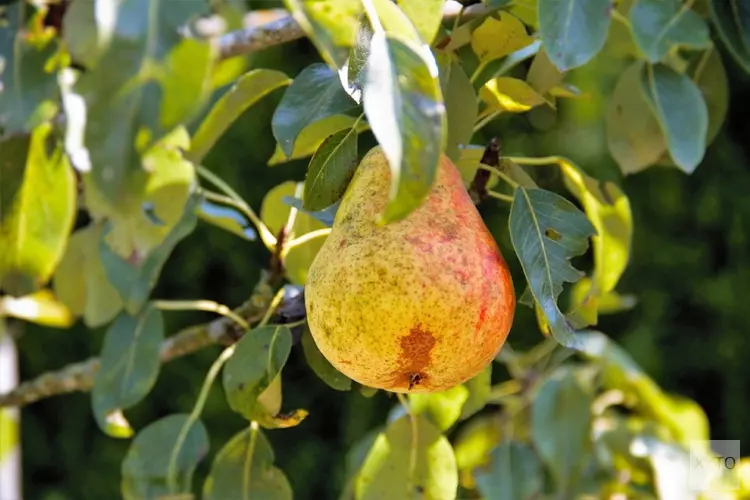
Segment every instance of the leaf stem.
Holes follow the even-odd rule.
[[[502,159],[508,160],[512,162],[520,165],[537,166],[541,166],[554,164],[558,165],[562,163],[563,159],[559,156],[547,156],[545,157],[503,157]]]
[[[315,238],[329,235],[331,232],[331,228],[324,228],[306,233],[292,240],[285,244],[283,249],[281,253],[281,257],[284,258],[293,247],[299,246]]]
[[[470,78],[470,83],[474,84],[481,73],[485,70],[488,65],[490,61],[486,60],[485,61],[481,61],[480,63],[472,74]]]
[[[630,20],[616,9],[614,7],[611,12],[611,18],[621,23],[629,29],[633,28],[632,27]]]
[[[243,470],[243,489],[245,500],[250,500],[248,494],[250,490],[252,463],[252,457],[254,453],[259,427],[258,423],[253,420],[250,424],[250,429],[249,442],[245,458],[245,462]]]
[[[473,133],[476,133],[502,113],[502,110],[495,110],[487,115],[483,118],[474,126]]]
[[[488,190],[487,193],[490,197],[501,200],[506,202],[513,203],[514,199],[512,196],[507,195],[503,194],[490,190]]]
[[[298,214],[298,209],[294,207],[291,207],[288,218],[284,227],[284,241],[288,241],[294,238],[294,234],[293,229],[296,218]],[[298,198],[303,195],[304,183],[297,183],[294,196]],[[284,246],[286,246],[285,242],[279,250],[279,255],[282,255],[284,252]]]
[[[397,397],[409,416],[411,425],[411,443],[409,469],[409,480],[407,483],[407,498],[411,498],[414,492],[418,449],[418,423],[416,415],[413,412],[406,396],[398,392]]]
[[[260,327],[267,325],[276,309],[283,299],[285,291],[283,287],[277,291],[263,317],[257,326]]]
[[[222,196],[205,190],[201,190],[203,195],[210,200],[228,204],[236,208],[249,218],[251,222],[255,225],[264,244],[270,251],[274,250],[276,243],[276,238],[244,199],[237,194],[225,181],[209,170],[202,166],[197,166],[196,169],[198,175],[204,178],[225,193],[227,197]]]
[[[157,308],[164,311],[169,310],[174,311],[197,310],[212,312],[216,313],[231,319],[246,330],[250,330],[250,325],[241,317],[232,311],[229,307],[210,300],[178,301],[156,300],[151,303]]]
[[[498,177],[515,189],[519,187],[519,184],[503,172],[496,168],[480,163],[479,168],[490,172]]]

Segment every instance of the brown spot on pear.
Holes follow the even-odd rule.
[[[384,225],[376,223],[387,203],[390,189],[390,167],[380,147],[375,147],[363,158],[341,202],[330,234],[310,267],[305,294],[309,328],[320,351],[341,373],[366,386],[401,393],[443,391],[472,378],[490,363],[504,344],[514,318],[515,298],[511,277],[505,261],[465,188],[458,170],[446,156],[442,158],[432,190],[422,205],[403,220]]]

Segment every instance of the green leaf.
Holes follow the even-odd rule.
[[[62,22],[62,37],[73,62],[88,68],[95,66],[106,47],[107,41],[103,32],[100,38],[100,30],[97,25],[96,10],[96,2],[75,1],[67,5]]]
[[[356,41],[350,52],[349,57],[345,66],[341,71],[339,75],[343,86],[347,92],[357,103],[361,103],[361,94],[364,83],[365,69],[367,59],[370,49],[370,41],[373,34],[373,30],[368,20],[365,17],[362,21],[357,31]]]
[[[305,182],[304,195],[304,208],[311,211],[323,210],[338,200],[343,194],[356,169],[358,156],[357,149],[357,133],[355,128],[349,128],[338,132],[328,137],[316,152],[310,162]]]
[[[473,32],[471,36],[471,43],[472,49],[481,62],[489,62],[509,55],[532,44],[534,40],[527,32],[525,27],[519,19],[506,12],[500,12],[500,20],[493,17],[487,17]]]
[[[486,500],[524,500],[535,498],[542,490],[544,477],[542,466],[538,457],[530,447],[517,441],[504,441],[492,451],[490,464],[475,471],[475,477],[479,491]]]
[[[424,43],[416,26],[403,10],[403,3],[398,4],[391,0],[373,0],[374,7],[385,34],[391,37],[400,39],[407,43],[413,43],[420,46]]]
[[[223,372],[223,385],[228,403],[232,409],[252,421],[261,409],[257,398],[268,388],[284,366],[290,353],[291,347],[291,333],[288,327],[282,326],[264,326],[246,332],[237,344],[235,352],[228,360]]]
[[[274,454],[270,444],[265,436],[259,429],[251,427],[236,435],[219,451],[212,465],[210,474],[204,483],[203,492],[203,500],[241,500],[254,499],[277,500],[292,500],[293,494],[290,484],[282,471],[273,466]]]
[[[489,464],[492,452],[502,440],[503,417],[500,412],[479,415],[467,421],[465,425],[460,427],[454,440],[454,444],[457,466],[461,474],[461,485],[472,490],[476,487],[473,473],[476,468],[483,465]]]
[[[319,222],[325,227],[331,227],[333,223],[339,205],[339,201],[324,210],[314,212],[306,211],[303,207],[303,201],[299,198],[291,196],[282,196],[281,202],[290,207],[295,208],[300,212],[310,216],[310,217]]]
[[[50,119],[56,114],[58,91],[56,75],[46,64],[55,53],[58,46],[54,38],[40,30],[42,21],[37,16],[44,13],[38,10],[28,23],[25,16],[31,6],[23,2],[15,2],[0,13],[0,98],[0,128],[6,134],[21,132],[31,132],[43,119]]]
[[[326,65],[321,63],[314,63],[303,70],[294,80],[285,93],[274,113],[272,120],[272,128],[274,136],[286,156],[291,157],[294,150],[295,142],[304,128],[324,118],[343,113],[355,108],[357,104],[342,87],[338,75]]]
[[[179,494],[187,494],[192,492],[192,479],[196,466],[209,451],[209,439],[204,425],[199,421],[193,422],[187,430],[182,430],[188,423],[188,414],[172,414],[153,422],[139,432],[132,442],[122,465],[121,492],[124,500],[156,500]],[[176,490],[170,490],[168,480],[169,467],[173,455]]]
[[[640,77],[643,66],[643,62],[637,61],[630,65],[620,77],[608,104],[606,115],[606,129],[609,152],[618,164],[623,174],[634,174],[656,163],[666,151],[666,141],[659,124],[647,100],[643,89],[640,84]]]
[[[200,219],[234,234],[248,241],[254,241],[258,238],[254,225],[245,214],[232,205],[220,203],[219,201],[209,200],[202,198],[197,210],[197,214]]]
[[[401,220],[418,207],[431,190],[446,138],[445,108],[441,94],[436,65],[433,56],[426,49],[377,32],[371,40],[371,49],[368,60],[366,81],[363,92],[364,109],[373,132],[383,150],[391,168],[391,191],[389,201],[380,219],[384,223]]]
[[[611,22],[611,14],[612,4],[611,0],[539,0],[538,7],[539,30],[543,44],[551,60],[560,71],[567,71],[581,66],[588,62],[601,50],[605,43]]]
[[[277,142],[274,153],[268,162],[268,166],[273,166],[293,160],[311,156],[317,151],[325,139],[339,131],[354,128],[360,133],[368,129],[369,125],[361,119],[358,123],[356,117],[345,115],[333,115],[315,122],[304,128],[298,136],[295,142],[293,152],[288,158],[281,148]]]
[[[52,126],[46,123],[37,127],[30,136],[25,134],[10,136],[0,142],[0,238],[0,287],[15,295],[22,295],[30,292],[49,279],[63,255],[68,235],[73,226],[76,207],[76,182],[74,174],[61,147],[51,136]]]
[[[146,302],[159,277],[162,268],[176,245],[194,230],[197,221],[196,208],[199,202],[199,196],[193,194],[188,200],[181,220],[175,225],[161,244],[141,260],[132,261],[124,259],[112,250],[106,240],[109,226],[105,225],[99,247],[100,257],[109,280],[117,290],[125,305],[125,309],[132,314],[137,314]]]
[[[593,396],[589,383],[585,378],[585,373],[568,365],[557,368],[541,386],[531,405],[531,415],[532,437],[536,450],[549,468],[557,486],[556,490],[562,493],[572,493],[581,476],[587,456],[591,450],[590,434],[592,421],[591,406]]]
[[[319,350],[307,326],[305,326],[302,337],[301,342],[305,358],[308,365],[318,377],[326,383],[330,387],[339,391],[349,391],[353,382],[334,367],[330,363]]]
[[[422,40],[429,45],[433,42],[442,22],[444,2],[443,0],[399,0],[398,5],[415,26]]]
[[[100,428],[110,436],[128,438],[134,433],[120,412],[137,404],[150,392],[157,379],[161,364],[160,355],[161,345],[164,339],[164,324],[161,312],[154,307],[148,307],[135,317],[122,312],[108,328],[101,353],[100,367],[95,375],[92,393],[92,407],[95,418]]]
[[[515,192],[509,220],[510,235],[513,246],[521,264],[535,300],[541,307],[555,339],[564,346],[571,346],[574,341],[570,325],[556,303],[565,282],[575,283],[583,275],[570,264],[569,259],[585,252],[588,246],[587,239],[595,234],[595,230],[585,215],[567,200],[554,193],[540,189],[529,189],[518,187]]]
[[[708,2],[710,9],[711,18],[717,29],[721,38],[736,61],[746,72],[750,73],[750,6],[742,0],[713,0]]]
[[[216,102],[203,120],[193,136],[188,158],[195,163],[200,163],[218,140],[234,122],[250,107],[275,90],[293,82],[283,73],[278,71],[265,69],[257,69],[248,72],[241,76]]]
[[[432,423],[422,417],[417,417],[416,426],[416,440],[413,439],[412,423],[407,415],[389,425],[385,432],[377,437],[365,460],[355,482],[355,495],[358,500],[393,498],[455,498],[458,482],[458,476],[454,452],[449,442]],[[410,478],[410,470],[414,470],[414,475]],[[412,457],[416,458],[413,465],[410,461]],[[413,447],[416,443],[415,454]]]
[[[455,162],[459,160],[461,153],[460,147],[469,143],[473,134],[473,129],[478,113],[478,105],[474,88],[464,71],[462,65],[446,56],[440,63],[440,70],[439,74],[442,93],[445,101],[447,125],[446,155]]]
[[[525,112],[536,106],[544,104],[545,102],[544,98],[540,95],[528,84],[522,80],[509,77],[500,77],[487,81],[480,90],[480,96],[487,104],[489,110],[497,110],[506,112],[517,113]]]
[[[702,49],[710,46],[710,40],[708,26],[704,19],[697,13],[691,9],[689,4],[684,4],[679,0],[638,0],[630,9],[629,16],[634,40],[650,62],[656,63],[662,60],[670,50],[682,47],[693,49]]]
[[[467,388],[461,384],[450,389],[434,393],[414,394],[410,394],[408,398],[412,412],[418,415],[423,415],[442,431],[446,431],[457,422],[462,412],[463,407],[469,396],[469,392]]]
[[[542,48],[537,53],[532,62],[526,77],[526,81],[538,94],[543,95],[551,91],[563,81],[564,73],[558,69],[550,59],[546,50]]]
[[[671,156],[677,166],[687,173],[692,173],[701,161],[705,153],[708,124],[708,109],[698,86],[687,76],[676,72],[668,66],[659,64],[655,66],[648,65],[642,72],[640,81],[648,102],[660,123]]]
[[[489,364],[478,374],[463,384],[468,390],[468,397],[462,408],[461,414],[459,419],[464,420],[469,418],[479,411],[484,408],[490,396],[491,386],[492,364]]]
[[[284,0],[284,5],[304,31],[328,65],[334,67],[340,67],[345,63],[349,46],[353,45],[363,6],[359,0]]]
[[[713,48],[697,58],[690,68],[690,76],[697,85],[703,96],[708,110],[708,122],[706,140],[707,145],[712,143],[724,123],[727,113],[729,101],[729,88],[727,75],[720,52]]]

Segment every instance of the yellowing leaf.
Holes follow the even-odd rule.
[[[413,413],[418,414],[423,414],[439,428],[444,431],[450,428],[460,417],[464,403],[468,400],[469,393],[468,389],[461,384],[448,390],[435,393],[423,394],[413,394],[409,395],[409,400]]]
[[[455,440],[454,445],[457,466],[460,472],[460,481],[462,486],[466,488],[474,488],[473,469],[489,463],[491,451],[500,443],[502,436],[502,419],[499,412],[487,415],[481,415],[469,421],[465,426],[461,428]]]
[[[496,109],[513,113],[521,113],[541,104],[545,103],[544,98],[540,95],[524,81],[518,79],[507,77],[500,77],[489,81],[484,85],[480,91],[480,96],[492,109]]]
[[[43,325],[58,327],[69,327],[74,321],[73,317],[67,307],[56,299],[49,289],[43,289],[30,295],[19,297],[4,296],[0,298],[0,317],[4,316],[10,316]]]
[[[508,55],[533,43],[533,38],[529,36],[524,25],[519,19],[508,13],[502,12],[499,19],[489,17],[472,33],[471,42],[472,49],[482,62],[488,62]]]

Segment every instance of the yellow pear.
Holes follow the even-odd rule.
[[[341,202],[330,234],[311,265],[304,291],[309,329],[320,351],[339,371],[363,385],[399,393],[435,392],[451,388],[475,376],[492,361],[506,340],[514,317],[515,295],[507,264],[464,187],[460,174],[452,162],[443,155],[432,190],[422,205],[403,220],[383,225],[377,222],[388,201],[391,175],[389,165],[381,147],[375,147],[363,158]]]

